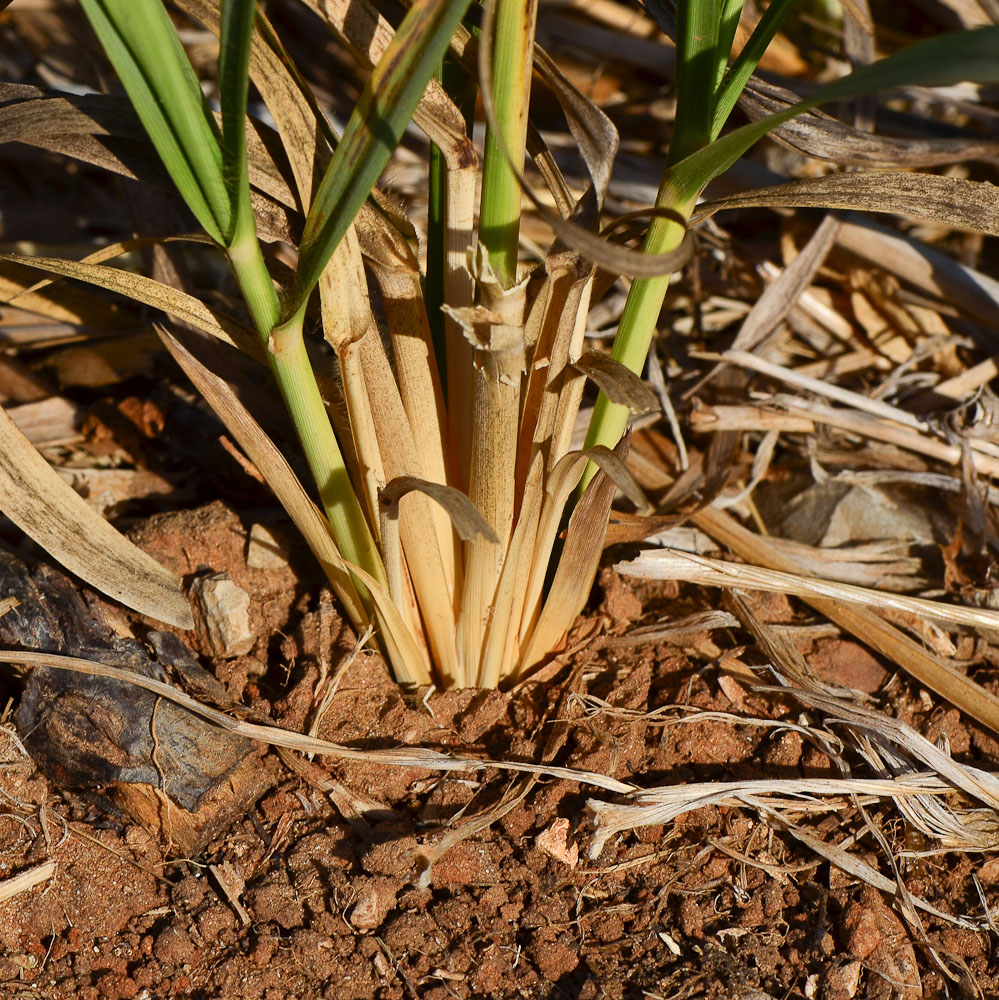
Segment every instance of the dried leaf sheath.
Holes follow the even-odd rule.
[[[385,477],[359,356],[359,344],[374,324],[367,298],[365,273],[356,234],[350,229],[320,278],[319,288],[324,337],[333,349],[340,366],[341,388],[347,411],[349,432],[361,479],[353,485],[363,498],[369,521],[377,533],[377,492]]]
[[[449,482],[446,454],[447,424],[443,393],[432,342],[429,322],[423,298],[418,264],[405,242],[373,212],[363,212],[362,217],[366,224],[361,226],[360,235],[369,266],[378,284],[391,340],[393,367],[402,403],[413,435],[415,452],[422,470],[420,478],[443,484]],[[452,600],[460,570],[451,524],[445,512],[435,506],[430,513],[437,539],[446,588]]]
[[[530,631],[523,646],[516,676],[526,673],[560,642],[585,604],[599,563],[609,513],[616,489],[613,480],[600,471],[591,481],[570,518],[564,548],[548,594],[537,622]]]
[[[519,451],[522,470],[526,470],[535,449],[541,449],[545,457],[546,467],[550,470],[561,456],[558,443],[564,438],[563,428],[574,424],[582,387],[582,379],[574,386],[576,373],[567,368],[580,352],[588,307],[593,269],[571,253],[551,254],[546,263],[547,277],[537,296],[543,306],[539,332],[533,345],[527,374]],[[517,480],[522,482],[526,476],[523,471]]]
[[[472,448],[469,496],[499,538],[498,546],[480,538],[466,545],[465,574],[458,623],[458,652],[469,683],[474,683],[479,673],[483,640],[512,530],[516,497],[515,478],[521,383],[524,364],[523,322],[526,290],[523,282],[506,291],[499,285],[481,248],[473,263],[484,305],[460,311],[451,310],[451,315],[461,323],[474,352],[472,373]]]
[[[487,626],[478,679],[479,687],[495,687],[505,678],[512,676],[520,657],[520,621],[524,614],[528,595],[528,585],[533,564],[531,557],[534,551],[542,505],[543,491],[544,461],[540,451],[535,451],[534,459],[525,484],[517,519],[497,586],[492,613]]]

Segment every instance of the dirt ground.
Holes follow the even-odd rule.
[[[0,882],[53,860],[52,877],[0,904],[0,990],[5,997],[141,998],[423,998],[510,997],[791,998],[989,997],[999,995],[998,938],[924,916],[921,931],[903,922],[889,898],[822,860],[758,813],[710,805],[610,841],[597,859],[588,858],[593,826],[586,800],[614,795],[567,780],[519,778],[496,770],[460,774],[318,758],[294,772],[259,745],[246,754],[267,789],[244,812],[226,818],[227,828],[189,856],[177,856],[168,801],[140,825],[124,813],[113,788],[65,788],[39,773],[16,737],[11,706],[0,734]],[[671,583],[633,585],[606,569],[576,650],[549,681],[508,693],[468,691],[403,693],[374,654],[362,653],[341,673],[318,735],[355,748],[417,745],[502,759],[553,763],[650,784],[757,777],[831,774],[830,760],[795,733],[707,719],[676,725],[672,706],[798,720],[802,707],[754,693],[725,666],[755,659],[738,629],[683,631],[670,641],[636,646],[621,638],[631,626],[704,611],[710,592]],[[197,510],[153,516],[133,532],[138,542],[183,575],[226,571],[250,596],[253,649],[212,665],[230,701],[297,731],[308,721],[320,672],[342,664],[354,641],[295,554],[264,569],[246,566],[248,524],[219,502]],[[935,739],[945,734],[954,753],[995,770],[999,743],[890,673],[860,646],[843,639],[810,639],[810,661],[821,675],[878,694],[880,704]],[[947,913],[978,915],[999,905],[999,858],[943,853],[901,863],[907,889]],[[813,835],[836,841],[856,832],[858,856],[890,875],[890,866],[854,808],[806,818]],[[894,852],[913,846],[901,817],[887,806],[868,810]],[[760,620],[795,622],[795,611],[783,596],[754,599]],[[121,635],[127,624],[93,597],[88,608]],[[201,630],[186,639],[200,653],[208,640]],[[132,621],[136,637],[152,624]]]

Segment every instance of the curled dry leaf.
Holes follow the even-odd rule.
[[[478,536],[499,545],[499,540],[494,530],[467,496],[457,489],[443,484],[430,482],[410,476],[402,476],[392,480],[380,490],[380,496],[384,504],[396,505],[406,495],[412,492],[419,492],[429,497],[442,507],[448,514],[456,532],[464,541],[469,541]]]
[[[634,416],[659,411],[659,402],[656,395],[643,380],[624,365],[616,361],[604,352],[591,350],[586,352],[572,365],[587,376],[607,397],[613,403],[627,406]]]

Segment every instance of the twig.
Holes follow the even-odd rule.
[[[625,575],[649,579],[677,579],[706,586],[727,587],[791,594],[808,599],[818,597],[855,603],[877,608],[888,608],[926,616],[944,622],[999,631],[999,612],[989,610],[951,605],[851,585],[705,557],[670,549],[644,550],[637,559],[616,564],[614,568]]]
[[[51,859],[45,862],[0,883],[0,902],[3,902],[44,882],[53,877],[56,869],[56,862]]]
[[[873,400],[861,394],[824,381],[807,376],[785,367],[740,350],[729,350],[720,355],[709,352],[691,352],[692,357],[731,363],[757,372],[817,395],[829,398],[860,411],[921,431],[929,430],[928,424],[919,418],[892,405],[879,400]]]

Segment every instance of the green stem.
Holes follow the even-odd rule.
[[[275,378],[297,433],[308,464],[319,491],[321,503],[330,524],[332,535],[344,559],[364,569],[380,583],[386,585],[384,568],[373,538],[353,488],[320,393],[304,342],[303,328],[305,307],[273,331],[268,338],[268,350]],[[364,596],[364,589],[358,584],[359,592]]]
[[[722,56],[717,50],[723,10],[731,17],[734,4],[720,0],[682,0],[677,5],[677,111],[667,164],[671,166],[710,142],[713,103],[720,61],[727,60],[727,51]],[[614,341],[612,357],[640,376],[644,366],[669,284],[669,275],[635,280],[632,284]],[[668,168],[657,193],[656,207],[671,210],[673,218],[656,217],[651,222],[644,246],[646,254],[666,253],[679,248],[686,230],[675,217],[688,221],[697,197],[681,199],[672,183]],[[590,423],[585,448],[601,445],[614,449],[627,427],[629,415],[628,407],[613,404],[600,392]],[[578,489],[578,497],[596,473],[597,467],[591,462],[585,470]],[[723,34],[727,37],[730,23]]]
[[[290,415],[314,480],[335,541],[344,559],[363,568],[380,582],[385,583],[384,569],[374,541],[355,494],[320,393],[305,345],[303,331],[305,307],[279,328],[280,302],[267,270],[255,232],[239,226],[228,252],[233,271],[260,335],[267,347],[272,370],[287,409]],[[365,598],[366,590],[357,583],[359,593]]]
[[[280,305],[277,293],[266,266],[256,233],[252,213],[240,212],[233,238],[227,252],[232,270],[259,334],[266,344],[267,338],[279,319]]]
[[[631,285],[612,350],[612,357],[638,375],[642,372],[657,326],[658,320],[669,284],[670,275],[636,280]],[[589,426],[585,447],[590,448],[600,444],[613,449],[621,439],[630,417],[627,406],[612,403],[600,392]],[[673,219],[657,217],[651,223],[644,247],[646,253],[658,254],[672,251],[680,247],[686,229]],[[671,209],[687,220],[693,208],[693,202],[675,205],[672,191],[665,184],[657,198],[657,206]],[[591,461],[585,470],[578,490],[580,495],[598,469]]]
[[[671,168],[703,151],[707,155],[737,97],[787,13],[791,0],[774,0],[722,87],[732,40],[743,4],[738,0],[680,0],[677,4],[677,110],[667,165],[655,204],[688,221],[700,190],[725,167],[706,159],[692,176]],[[636,280],[630,289],[611,355],[635,373],[641,375],[669,284],[669,276]],[[590,423],[585,447],[600,445],[614,448],[627,427],[628,409],[611,403],[601,392]],[[652,220],[645,245],[646,253],[667,253],[679,247],[686,231],[677,221],[658,217]],[[579,485],[580,494],[597,470],[590,462]]]
[[[492,98],[500,134],[488,127],[484,154],[479,232],[481,242],[488,248],[490,263],[504,289],[515,284],[517,274],[521,204],[521,190],[518,177],[511,167],[511,162],[519,167],[524,163],[534,38],[537,12],[537,0],[497,0],[492,59],[493,78]]]

